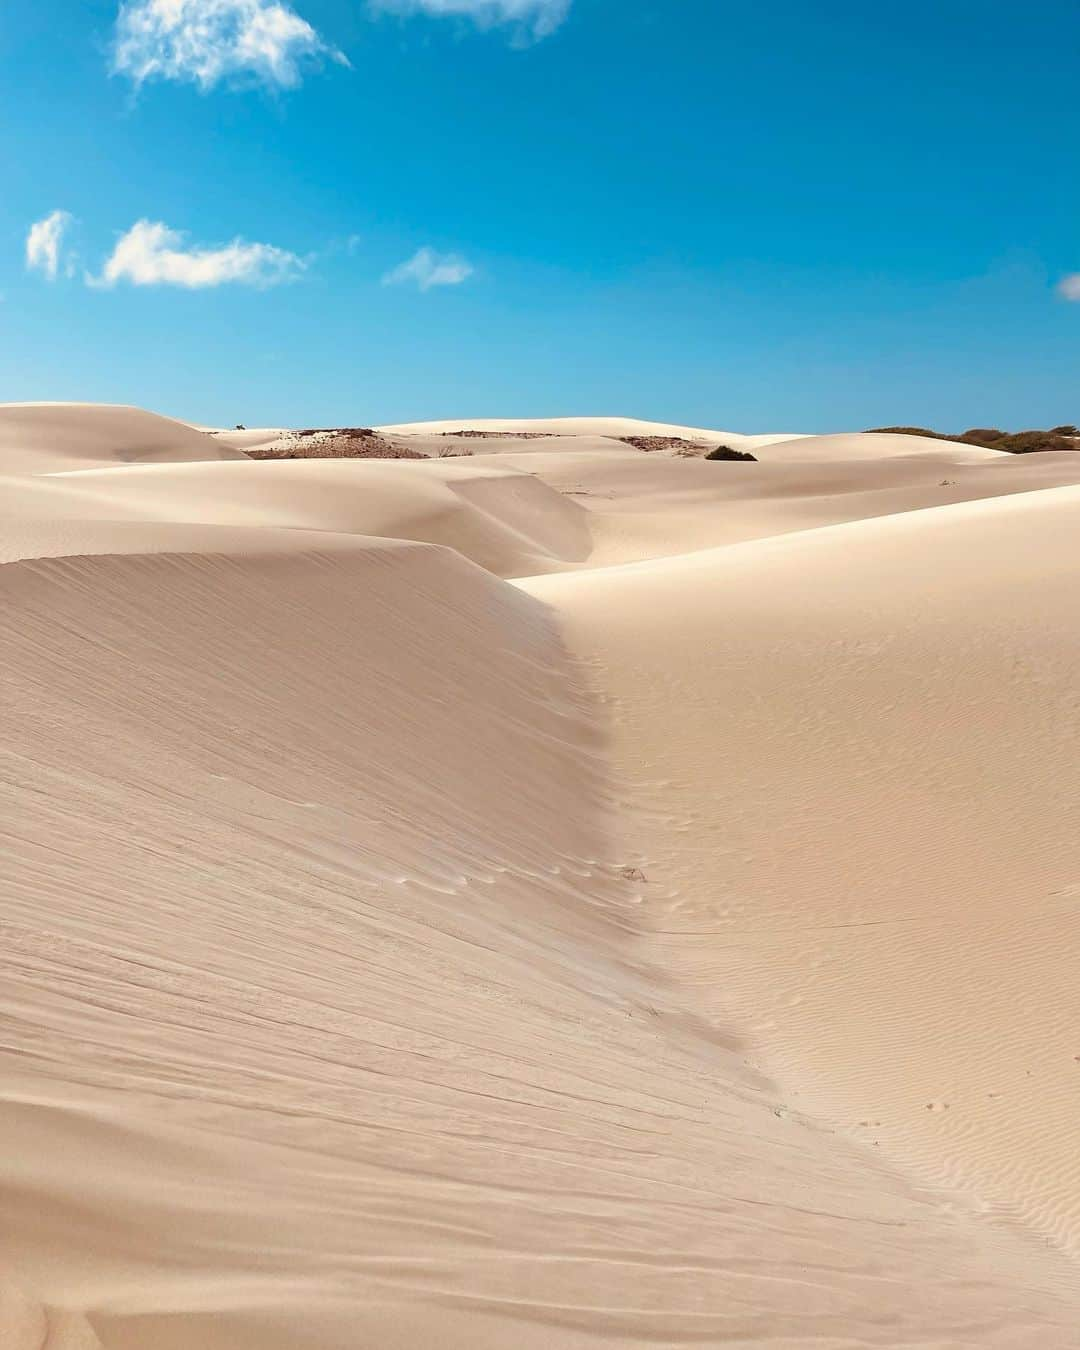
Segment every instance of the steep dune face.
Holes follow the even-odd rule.
[[[530,591],[554,603],[618,709],[615,731],[646,873],[656,878],[655,904],[641,918],[654,926],[659,955],[712,1008],[750,1029],[764,1066],[792,1088],[791,1100],[935,1187],[959,1187],[993,1221],[1017,1219],[1074,1259],[1080,1252],[1080,1202],[1073,1145],[1080,1080],[1074,1031],[1080,1020],[1076,967],[1080,954],[1080,802],[1075,775],[1080,745],[1080,654],[1074,639],[1080,488],[1071,487],[902,515],[659,562],[528,583]]]
[[[67,403],[0,403],[0,474],[37,474],[102,465],[165,461],[244,459],[243,452],[183,423],[128,406]]]
[[[289,532],[262,552],[45,559],[0,568],[4,652],[5,1044],[0,1054],[0,1232],[14,1292],[0,1310],[24,1339],[47,1326],[50,1350],[353,1350],[360,1343],[400,1350],[682,1345],[1040,1347],[1070,1345],[1072,1318],[1021,1241],[982,1234],[966,1213],[906,1184],[877,1158],[788,1109],[740,1048],[653,966],[654,886],[616,850],[600,723],[543,605],[440,550]]]

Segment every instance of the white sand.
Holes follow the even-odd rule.
[[[706,463],[612,446],[613,424],[461,460],[188,463],[214,437],[148,414],[57,405],[7,419],[0,497],[4,736],[0,746],[4,1034],[0,1047],[0,1344],[7,1350],[529,1350],[737,1345],[773,1350],[990,1347],[1062,1350],[1077,1345],[1080,1188],[1073,1141],[1077,1102],[1077,653],[1074,629],[1080,455],[986,456],[944,443],[894,449],[888,438],[812,438],[761,464]]]

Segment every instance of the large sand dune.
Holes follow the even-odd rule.
[[[0,915],[6,942],[0,1080],[0,1344],[13,1350],[526,1350],[737,1345],[772,1350],[1077,1346],[1080,1198],[1072,1139],[1080,1081],[1076,991],[1077,661],[1074,627],[1080,455],[969,457],[957,446],[822,448],[766,463],[715,464],[597,444],[528,444],[467,460],[186,463],[121,464],[134,442],[92,436],[70,408],[19,474],[0,480],[0,623],[4,648]],[[63,445],[92,443],[94,469],[68,473]]]

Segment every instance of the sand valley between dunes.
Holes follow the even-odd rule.
[[[732,1346],[773,1350],[1076,1350],[1080,1345],[1080,641],[1080,451],[1017,455],[905,435],[757,436],[600,418],[411,424],[373,429],[409,458],[289,458],[287,429],[213,432],[127,407],[0,404],[0,849],[4,975],[0,990],[0,1345],[5,1350],[573,1350]],[[750,451],[754,462],[712,462],[676,443]],[[642,450],[625,438],[671,439],[673,449]]]

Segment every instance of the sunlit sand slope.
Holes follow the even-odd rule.
[[[166,461],[244,459],[243,452],[183,423],[133,407],[74,403],[0,403],[0,474],[35,474],[103,465]]]
[[[612,700],[615,743],[650,899],[640,916],[655,932],[653,951],[715,1015],[749,1029],[758,1063],[790,1087],[788,1105],[814,1114],[933,1188],[956,1187],[979,1207],[989,1228],[1021,1222],[1051,1251],[1080,1255],[1080,1191],[1075,1132],[1080,1099],[1080,789],[1080,648],[1075,642],[1080,488],[1068,487],[829,528],[668,560],[529,582],[531,592],[557,605],[572,641]]]
[[[586,515],[581,506],[532,475],[490,460],[451,459],[428,462],[328,460],[148,465],[0,481],[0,516],[43,521],[106,519],[212,525],[314,529],[446,544],[498,575],[532,574],[586,560],[592,548]]]
[[[743,463],[712,462],[627,451],[617,454],[500,455],[497,462],[531,472],[584,508],[593,545],[586,564],[591,567],[666,556],[818,527],[970,500],[1080,483],[1080,454],[1063,451],[1019,456],[989,452],[990,458],[969,458],[967,447],[931,442],[938,449],[911,455],[824,461]]]

